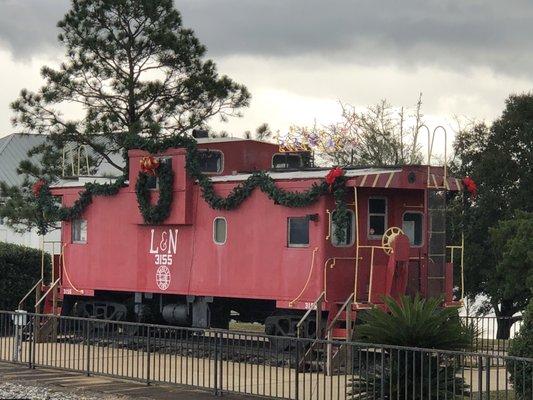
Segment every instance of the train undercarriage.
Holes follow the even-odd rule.
[[[277,309],[274,300],[262,300],[218,298],[203,296],[185,296],[144,293],[97,292],[93,298],[73,296],[64,296],[61,315],[107,320],[149,323],[198,328],[210,328],[229,329],[231,321],[246,323],[258,323],[264,325],[265,334],[275,336],[284,336],[293,337],[297,336],[297,326],[305,311]],[[316,331],[316,318],[312,316],[305,320],[300,330],[300,336],[314,339]]]

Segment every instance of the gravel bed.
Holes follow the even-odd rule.
[[[124,400],[128,398],[121,396],[115,396],[99,394],[90,394],[86,392],[78,391],[69,392],[65,391],[54,390],[47,387],[28,384],[23,384],[15,382],[0,382],[0,399],[20,399],[43,400],[72,400],[76,399],[83,400]]]

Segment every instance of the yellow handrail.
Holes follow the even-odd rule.
[[[368,302],[370,302],[372,290],[372,284],[374,265],[374,251],[377,249],[385,250],[389,250],[391,248],[388,246],[382,246],[366,245],[357,246],[357,254],[359,254],[359,249],[371,249],[370,271],[369,284]],[[358,271],[359,257],[356,262],[356,278],[357,279]],[[356,280],[355,285],[354,295],[357,296],[357,280]],[[354,297],[354,300],[357,304],[357,297]],[[364,257],[359,258],[362,260]]]
[[[335,324],[340,317],[342,313],[348,306],[352,300],[354,296],[354,294],[353,292],[339,309],[337,313],[331,321],[329,325],[326,330],[329,332],[331,329]]]
[[[331,213],[329,209],[326,209],[326,213],[328,214],[328,233],[325,239],[328,240],[330,239],[331,235],[332,217]]]
[[[38,307],[47,296],[55,287],[58,283],[59,283],[60,279],[59,277],[50,287],[40,299],[35,305],[35,309],[36,311]]]
[[[464,297],[464,234],[462,234],[461,239],[461,245],[455,245],[445,246],[447,247],[445,248],[450,250],[450,261],[453,265],[454,263],[454,256],[455,250],[460,250],[460,258],[461,280],[461,294],[460,301],[463,301]]]
[[[321,312],[323,310],[318,310],[318,305],[324,298],[325,300],[325,292],[322,292],[312,305],[303,316],[297,324],[296,327],[297,336],[299,337],[300,335],[300,330],[301,326],[307,318],[313,311],[317,311],[317,313]],[[320,328],[317,320],[317,332],[318,332]]]
[[[328,301],[327,298],[327,268],[329,261],[333,261],[331,265],[329,267],[330,269],[334,268],[336,264],[336,260],[355,260],[355,258],[353,257],[330,257],[325,261],[324,266],[324,286],[325,300]]]
[[[18,310],[22,309],[22,306],[31,293],[33,293],[38,286],[38,285],[42,284],[42,279],[40,279],[27,293],[20,301],[18,305]]]
[[[313,251],[312,256],[311,264],[308,276],[305,284],[301,291],[296,298],[289,302],[289,307],[293,306],[295,302],[299,300],[307,288],[312,276],[313,271],[315,262],[315,255],[318,250],[318,247],[315,247]]]

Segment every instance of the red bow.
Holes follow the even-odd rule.
[[[43,179],[39,179],[34,183],[32,187],[32,191],[35,197],[39,197],[40,195],[41,190],[46,183],[47,182]]]
[[[471,177],[467,176],[462,180],[462,181],[466,189],[471,195],[471,196],[475,198],[477,195],[477,185],[473,179]]]
[[[151,175],[155,176],[155,170],[159,167],[160,163],[155,157],[151,156],[144,156],[140,161],[141,170],[143,173],[147,173]]]
[[[333,184],[335,183],[336,179],[344,175],[344,170],[339,167],[335,167],[330,170],[326,176],[325,180],[331,190]]]

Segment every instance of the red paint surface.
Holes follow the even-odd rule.
[[[289,208],[277,205],[258,189],[234,211],[215,211],[202,199],[198,187],[185,173],[185,150],[172,148],[163,154],[173,159],[172,165],[175,173],[173,210],[170,217],[161,226],[145,226],[138,208],[134,188],[139,169],[139,160],[146,152],[130,150],[130,184],[113,197],[96,197],[82,217],[88,221],[87,244],[76,244],[71,241],[71,223],[63,222],[62,239],[65,244],[65,263],[62,282],[63,292],[67,294],[92,294],[96,291],[118,291],[197,295],[276,300],[279,307],[307,308],[311,305],[325,288],[327,301],[342,302],[353,292],[355,276],[355,246],[335,247],[325,238],[328,232],[328,219],[326,211],[335,209],[332,195],[324,196],[312,206],[301,208]],[[391,180],[389,189],[385,187],[389,174],[385,174],[376,181],[376,188],[372,188],[373,178],[358,190],[359,228],[360,245],[381,245],[381,240],[368,238],[368,199],[372,196],[385,196],[388,202],[387,227],[401,226],[403,213],[407,211],[424,211],[425,167],[406,167]],[[419,290],[425,291],[427,247],[425,242],[421,247],[402,247],[401,283],[387,283],[389,256],[379,249],[374,252],[373,302],[380,302],[380,294],[393,287],[406,289],[407,258],[423,260],[418,272]],[[236,144],[231,142],[208,146],[225,151],[224,173],[268,168],[277,146],[254,143],[249,149],[244,141]],[[318,222],[310,221],[310,245],[304,248],[287,247],[287,218],[318,213]],[[361,249],[356,300],[367,301],[369,296],[371,249]],[[167,266],[171,275],[168,287],[163,290],[156,284],[156,252],[172,264]],[[213,242],[213,219],[223,216],[227,222],[227,241],[222,246]],[[278,186],[288,190],[303,191],[319,180],[277,181]],[[63,203],[69,206],[77,199],[80,188],[58,188],[53,193],[63,196]],[[215,183],[216,192],[225,197],[236,183]],[[417,178],[416,183],[408,183],[407,174],[415,170]],[[359,177],[348,180],[348,186],[358,186],[363,180]],[[177,237],[175,250],[169,245],[168,237]],[[349,189],[347,201],[353,204],[353,192]],[[310,264],[316,247],[314,265]],[[426,216],[422,232],[426,231]],[[332,269],[331,261],[337,258]]]

